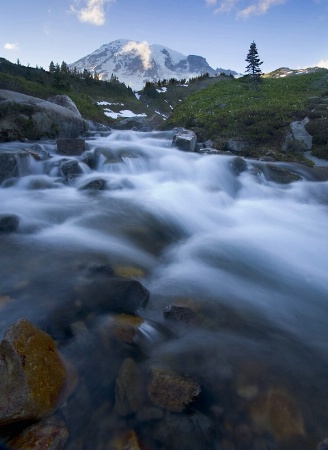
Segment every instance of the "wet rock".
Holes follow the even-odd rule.
[[[168,449],[173,450],[181,450],[200,449],[213,448],[214,427],[212,421],[206,416],[198,411],[194,411],[190,414],[179,414],[167,412],[163,420],[153,425],[151,431],[153,437]]]
[[[165,307],[163,311],[163,316],[164,314],[165,319],[178,321],[181,322],[188,323],[194,319],[195,315],[194,311],[190,308],[185,306],[170,305],[166,307]]]
[[[132,266],[115,266],[114,269],[116,275],[125,278],[141,278],[145,276],[145,273],[141,268]]]
[[[278,166],[274,164],[266,164],[263,169],[263,172],[267,180],[272,181],[276,183],[283,184],[289,184],[289,183],[301,180],[302,178],[298,175],[285,168]]]
[[[50,153],[43,149],[41,145],[39,144],[33,144],[32,146],[22,149],[25,151],[36,160],[39,161],[43,161],[49,159],[53,157],[50,155]]]
[[[21,420],[34,420],[46,417],[56,409],[64,394],[67,372],[62,360],[51,337],[37,328],[27,320],[21,319],[6,330],[4,337],[0,344],[0,381],[1,385],[0,396],[0,424],[6,424]]]
[[[52,416],[26,428],[17,436],[12,439],[7,443],[8,447],[12,450],[59,450],[63,449],[68,438],[68,431],[64,422],[56,417]]]
[[[259,398],[251,407],[251,416],[256,430],[260,432],[270,431],[277,441],[282,441],[298,435],[304,436],[304,427],[303,418],[292,396],[287,392],[283,390],[275,388],[272,388]]]
[[[175,147],[179,149],[179,150],[193,152],[195,151],[197,140],[197,138],[194,132],[189,130],[183,129],[177,129],[173,137],[172,143],[172,147]]]
[[[60,167],[60,170],[65,177],[67,181],[69,181],[75,178],[81,174],[83,173],[83,171],[79,164],[80,163],[76,160],[70,160],[62,163]]]
[[[17,157],[12,153],[3,152],[5,153],[0,153],[0,183],[6,179],[13,177],[18,175],[18,168]]]
[[[79,189],[84,190],[91,190],[95,191],[104,190],[106,187],[106,181],[102,179],[97,179],[91,181],[85,185],[84,185]]]
[[[198,396],[201,391],[201,385],[194,379],[189,377],[185,377],[170,371],[159,368],[153,368],[151,380],[148,386],[148,395],[151,402],[155,405],[173,412],[180,412],[184,410],[187,405],[193,402],[194,398]]]
[[[3,233],[10,233],[16,231],[18,227],[20,222],[20,218],[16,215],[8,214],[0,214],[0,234]]]
[[[86,280],[79,285],[76,289],[80,292],[79,298],[81,309],[90,310],[94,310],[100,312],[108,312],[110,311],[120,313],[134,314],[140,307],[145,307],[149,299],[149,292],[141,283],[136,280],[126,280],[104,276],[100,272],[99,276],[96,276],[90,280]]]
[[[140,327],[144,323],[144,319],[140,318],[141,317],[125,314],[114,316],[110,316],[104,324],[103,323],[102,329],[109,333],[111,337],[120,342],[123,342],[127,344],[133,344],[136,336]]]
[[[246,170],[247,170],[247,163],[243,158],[239,157],[234,157],[236,158],[233,158],[230,164],[231,169],[233,173],[237,176],[239,175]]]
[[[143,403],[143,398],[141,376],[138,366],[130,357],[123,362],[116,380],[115,397],[115,408],[119,415],[124,416],[128,416],[138,411],[141,407]]]
[[[78,156],[85,152],[86,148],[86,143],[84,139],[78,138],[61,138],[56,140],[57,146],[57,153],[62,155],[69,156]]]
[[[111,440],[108,447],[107,448],[111,450],[141,450],[141,447],[139,445],[137,434],[132,430],[125,433],[115,437],[115,438]]]

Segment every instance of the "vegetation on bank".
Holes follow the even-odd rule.
[[[279,154],[279,159],[293,159],[295,148],[287,148],[287,154],[281,152],[291,122],[301,120],[309,116],[310,121],[306,128],[313,137],[313,154],[328,159],[328,70],[322,69],[313,73],[277,78],[263,77],[261,81],[259,90],[255,92],[247,76],[237,79],[226,77],[219,78],[216,83],[192,94],[173,110],[165,127],[181,126],[195,131],[200,141],[212,138],[217,149],[227,150],[227,140],[234,139],[246,143],[245,156],[257,157],[272,149]]]
[[[144,112],[145,108],[136,98],[132,90],[123,83],[121,83],[114,77],[109,81],[101,81],[87,73],[79,75],[70,72],[56,71],[48,72],[41,68],[34,68],[12,63],[3,58],[0,58],[0,89],[6,89],[22,93],[47,100],[51,96],[61,94],[68,95],[75,103],[83,118],[110,125],[114,121],[110,118],[105,116],[102,108],[96,104],[99,101],[118,102],[127,102],[130,108],[134,108],[134,112]]]

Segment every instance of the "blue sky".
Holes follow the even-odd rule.
[[[261,58],[264,62],[262,66],[263,72],[268,72],[283,66],[287,66],[294,69],[319,65],[328,68],[328,0],[123,0],[1,0],[0,17],[0,56],[15,62],[19,59],[23,65],[30,64],[33,68],[37,65],[48,69],[50,61],[72,63],[103,45],[117,39],[129,39],[137,41],[146,41],[150,44],[161,44],[185,54],[195,54],[203,56],[213,68],[221,67],[245,73],[245,59],[251,42],[255,41]]]

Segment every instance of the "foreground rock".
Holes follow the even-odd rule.
[[[149,398],[154,405],[173,412],[182,412],[189,403],[193,402],[194,398],[198,396],[201,391],[201,386],[197,381],[189,377],[184,377],[176,373],[158,368],[152,368],[152,378],[148,388],[148,394]]]
[[[36,420],[46,417],[56,409],[64,391],[67,375],[67,371],[51,337],[26,320],[22,319],[8,328],[0,345],[0,381],[1,385],[0,396],[0,425],[2,425],[24,420]]]
[[[197,140],[197,138],[194,132],[184,129],[180,128],[182,129],[177,129],[173,137],[172,144],[172,146],[178,148],[178,149],[183,151],[194,152],[196,148]]]
[[[41,99],[12,91],[8,90],[0,90],[0,141],[4,141],[17,140],[25,138],[32,139],[66,137],[77,137],[83,134],[87,131],[87,124],[81,117],[77,110],[73,111],[71,107],[63,106]]]
[[[59,450],[63,449],[68,438],[68,431],[64,422],[56,417],[50,417],[26,428],[17,436],[9,441],[8,445],[11,450]]]

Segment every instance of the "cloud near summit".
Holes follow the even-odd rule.
[[[70,11],[77,15],[78,19],[82,22],[87,23],[94,25],[100,26],[104,25],[106,20],[105,7],[106,4],[115,2],[115,0],[74,0],[74,3],[70,7]]]
[[[215,7],[214,12],[215,14],[235,12],[237,18],[241,18],[246,19],[252,16],[257,16],[265,14],[271,8],[278,5],[284,5],[289,0],[223,0],[205,0],[206,4],[211,7]]]

